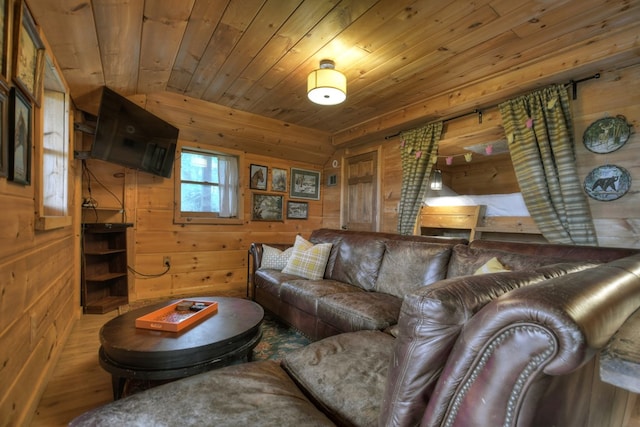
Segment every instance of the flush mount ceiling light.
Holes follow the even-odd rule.
[[[335,69],[335,63],[331,60],[320,60],[320,68],[313,71],[309,74],[307,87],[308,97],[312,102],[322,105],[334,105],[342,103],[346,98],[346,76]]]

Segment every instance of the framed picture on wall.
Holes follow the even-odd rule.
[[[250,164],[250,189],[265,190],[267,189],[267,181],[268,167],[254,164]]]
[[[286,192],[287,186],[287,170],[283,169],[276,168],[272,168],[272,176],[271,191]]]
[[[260,193],[252,193],[251,218],[254,221],[283,221],[283,196],[281,195],[266,194]]]
[[[9,19],[10,15],[9,11],[9,7],[12,2],[9,0],[0,0],[0,73],[0,82],[4,86],[8,87],[8,48],[9,30],[10,26]]]
[[[287,219],[308,219],[308,202],[303,202],[287,201]]]
[[[8,98],[7,94],[4,90],[0,90],[0,176],[7,176],[9,167],[8,146],[8,129],[9,125],[8,112]]]
[[[11,91],[10,107],[9,134],[9,179],[15,182],[27,185],[30,185],[31,162],[32,128],[32,106],[26,96],[22,94],[20,90],[14,87]]]
[[[291,198],[309,199],[316,200],[320,200],[320,172],[295,168],[291,168],[290,195]]]
[[[41,89],[43,76],[44,52],[44,45],[40,38],[34,21],[24,1],[19,1],[16,10],[14,28],[14,39],[17,43],[14,49],[13,62],[13,78],[15,82],[28,96],[35,103],[39,106]]]

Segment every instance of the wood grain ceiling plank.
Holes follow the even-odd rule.
[[[484,77],[513,66],[501,60],[508,45],[519,46],[520,40],[510,36],[510,32],[504,33],[504,29],[509,29],[512,22],[528,22],[532,13],[547,13],[563,3],[557,3],[552,5],[531,2],[524,4],[518,3],[519,7],[509,9],[506,17],[499,17],[488,25],[484,25],[457,38],[450,38],[449,42],[442,42],[443,51],[454,55],[436,57],[427,55],[423,57],[424,62],[433,64],[420,72],[415,68],[408,66],[403,70],[405,78],[398,77],[400,72],[391,75],[399,78],[387,87],[387,91],[383,91],[385,87],[380,81],[375,82],[375,87],[380,88],[378,105],[384,105],[391,110],[403,107],[402,101],[394,94],[401,93],[407,94],[403,105],[410,104],[433,94],[443,92],[462,85],[480,81]],[[428,82],[422,91],[416,89],[416,81]],[[522,60],[516,49],[513,59],[517,62]],[[361,100],[356,98],[354,102],[371,104],[371,100]],[[311,122],[301,121],[301,124],[312,126]],[[493,52],[489,51],[492,45],[497,46]],[[540,42],[533,40],[530,44],[535,45]],[[354,122],[358,117],[349,117]],[[437,61],[445,57],[444,63]],[[410,84],[406,83],[408,79],[412,80]],[[461,22],[459,27],[466,27]],[[485,21],[486,17],[477,21]],[[358,96],[352,92],[350,96]],[[477,76],[473,79],[471,73]],[[499,67],[500,62],[505,63]],[[455,69],[457,73],[450,72]],[[397,101],[394,105],[393,100]]]
[[[124,96],[137,93],[137,86],[140,55],[140,49],[144,4],[144,0],[114,0],[110,1],[98,1],[92,2],[94,10],[95,21],[104,73],[104,84]]]
[[[60,63],[64,65],[64,78],[74,90],[74,100],[78,101],[87,98],[92,98],[97,89],[104,85],[104,76],[98,48],[98,40],[95,28],[94,14],[91,3],[87,2],[80,3],[76,0],[47,0],[46,14],[43,8],[38,6],[43,0],[29,1],[30,5],[36,6],[31,9],[34,19],[39,25],[48,29],[45,36],[51,46],[53,54]]]
[[[245,109],[253,100],[252,88],[261,77],[301,39],[302,39],[309,30],[309,23],[319,22],[340,0],[333,0],[321,2],[307,0],[301,4],[279,30],[253,59],[220,100],[225,104],[237,109]]]
[[[440,3],[429,1],[413,2],[409,5],[396,2],[386,2],[382,1],[375,4],[351,25],[346,28],[339,36],[339,43],[342,48],[329,48],[336,51],[336,57],[318,52],[311,60],[313,64],[309,67],[309,71],[317,67],[319,60],[329,56],[336,60],[340,70],[344,72],[354,58],[362,56],[361,51],[372,51],[380,41],[386,38],[394,38],[394,34],[405,34],[408,30],[404,22],[411,19],[418,14],[425,14],[443,7]],[[255,89],[247,86],[246,92],[252,96],[241,97],[234,101],[233,106],[239,108],[248,108]],[[305,97],[306,108],[303,115],[307,115],[318,110],[318,107],[307,102]],[[351,44],[357,45],[348,50],[343,48]],[[338,38],[334,38],[328,45],[334,44]],[[316,21],[313,19],[308,19],[306,23]],[[306,1],[303,6],[309,5],[310,1]],[[255,79],[247,83],[255,84]],[[395,25],[388,25],[392,20]],[[232,88],[231,93],[237,93]],[[291,40],[298,40],[292,36]],[[306,77],[303,82],[306,86]],[[358,51],[354,55],[353,50]],[[306,87],[303,93],[306,95]],[[354,73],[360,72],[357,69]]]
[[[493,36],[497,28],[506,28],[505,23],[515,20],[528,22],[527,15],[519,8],[510,12],[510,16],[503,18],[482,29],[489,29],[489,34],[477,34],[477,40],[489,40],[469,50],[467,46],[476,43],[476,33],[466,35],[452,42],[453,51],[458,53],[437,67],[427,68],[422,72],[410,76],[411,82],[400,79],[393,85],[387,86],[387,90],[376,93],[380,96],[380,104],[385,104],[390,110],[402,108],[434,94],[443,93],[462,86],[481,82],[486,77],[520,66],[524,63],[540,59],[551,53],[555,54],[558,46],[571,46],[598,33],[607,30],[599,26],[587,25],[583,22],[594,22],[590,20],[574,20],[570,25],[566,22],[547,28],[545,32],[523,40],[513,36],[510,31],[490,40],[486,38]],[[621,13],[612,16],[609,10],[611,26],[623,25],[630,20],[629,14]],[[416,81],[430,82],[421,90],[416,90]],[[394,95],[398,93],[405,93],[404,101]],[[303,125],[312,126],[311,122],[299,121]],[[381,84],[377,84],[377,87],[385,87]],[[369,104],[372,102],[357,100]],[[449,71],[456,70],[456,74]]]
[[[463,75],[453,76],[445,81],[436,74],[419,76],[431,81],[430,93],[443,92],[450,89],[452,85],[457,86],[461,85],[465,82],[479,82],[486,76],[520,66],[524,63],[535,61],[550,54],[556,54],[559,46],[564,46],[567,51],[571,50],[573,46],[600,34],[606,34],[609,27],[620,28],[635,22],[630,14],[623,12],[613,15],[609,11],[608,24],[597,26],[583,23],[595,21],[587,19],[580,19],[560,22],[533,36],[522,39],[505,40],[491,51],[486,52],[489,62],[482,61],[477,52],[465,52],[465,56],[457,56],[446,64],[450,69],[463,70],[469,70]],[[425,94],[417,94],[416,99],[423,98]],[[598,17],[602,16],[603,11],[599,10]]]
[[[183,93],[186,91],[193,74],[206,49],[213,34],[218,25],[230,0],[196,0],[175,61],[173,67],[167,86],[168,89]]]
[[[426,99],[336,133],[333,137],[333,144],[339,146],[369,141],[381,138],[388,134],[417,125],[472,109],[494,104],[538,87],[557,82],[562,82],[598,70],[638,62],[637,49],[638,38],[637,29],[632,24],[606,36],[602,35],[586,40],[566,51],[557,52],[553,55],[487,78],[480,84],[472,85]]]
[[[304,113],[287,119],[300,120],[302,125],[315,124],[320,120],[331,125],[331,129],[341,129],[346,127],[335,122],[336,119],[344,120],[356,114],[367,117],[378,114],[380,104],[377,100],[363,108],[352,109],[353,99],[357,100],[358,88],[364,86],[370,79],[372,70],[387,67],[379,73],[386,76],[395,67],[389,64],[389,57],[396,57],[398,50],[403,52],[400,62],[410,61],[411,56],[407,51],[412,46],[426,39],[430,39],[430,35],[415,30],[415,28],[432,28],[427,24],[431,21],[440,21],[443,9],[447,9],[447,3],[428,1],[418,1],[408,5],[395,2],[381,2],[372,7],[362,18],[348,28],[330,43],[350,47],[337,54],[337,61],[343,65],[337,68],[348,76],[348,103],[332,108],[332,115],[326,107],[309,104],[309,108]],[[365,97],[371,97],[372,90],[364,90]]]
[[[372,6],[380,0],[343,0],[320,21],[316,24],[310,22],[310,31],[283,56],[260,80],[251,90],[253,97],[253,102],[247,107],[261,115],[261,111],[268,111],[268,115],[274,116],[274,111],[277,111],[276,116],[282,112],[290,109],[292,100],[306,101],[306,81],[308,73],[318,66],[312,64],[308,61],[329,42],[364,14]],[[298,91],[300,87],[304,87],[303,92]]]
[[[553,13],[549,13],[545,10],[542,10],[537,13],[533,14],[527,22],[512,27],[512,30],[521,38],[532,36],[541,31],[545,31],[550,27],[555,26],[562,23],[571,25],[572,21],[577,21],[576,8],[574,5],[565,3],[553,9]],[[595,6],[603,5],[603,1],[591,0],[584,0],[581,5],[580,10],[582,11],[589,10]],[[608,10],[612,6],[607,3],[606,7]]]
[[[410,38],[403,42],[414,48],[403,54],[402,58],[407,57],[421,58],[413,62],[407,60],[405,66],[392,72],[383,66],[368,72],[362,77],[368,82],[368,86],[360,87],[357,80],[351,87],[350,97],[357,103],[372,104],[369,86],[376,88],[377,104],[391,110],[417,101],[425,96],[420,88],[424,86],[426,92],[431,95],[438,92],[433,89],[438,82],[443,81],[446,87],[442,91],[450,89],[460,84],[454,77],[462,80],[462,71],[473,70],[474,66],[468,65],[469,61],[483,61],[487,66],[492,68],[489,73],[495,72],[495,58],[484,55],[492,48],[515,38],[508,32],[510,27],[505,22],[527,22],[530,5],[520,7],[511,12],[507,20],[498,16],[491,7],[479,5],[479,9],[464,8],[462,3],[456,2],[436,16],[438,24],[437,31],[422,35],[427,42],[414,41]],[[403,63],[397,55],[388,64]],[[461,61],[455,66],[447,61],[455,61],[458,57]],[[300,124],[311,126],[310,118]],[[397,92],[405,94],[403,99],[397,96]],[[359,90],[364,95],[363,99],[358,98]],[[372,114],[384,114],[383,110]],[[457,70],[458,74],[453,74],[451,70]],[[428,43],[433,43],[430,51]],[[391,56],[382,54],[381,58]],[[417,82],[425,82],[422,86]],[[484,76],[487,70],[483,68]],[[470,80],[465,78],[465,84]]]
[[[148,93],[162,90],[166,90],[166,86],[179,48],[187,26],[187,22],[191,13],[195,0],[185,0],[175,3],[162,0],[145,0],[144,19],[142,31],[141,53],[137,89],[138,93]],[[163,43],[158,43],[157,40],[163,40]]]
[[[194,72],[185,94],[194,98],[200,98],[211,81],[241,38],[264,4],[265,0],[230,0],[224,14]]]
[[[202,99],[212,102],[217,102],[226,92],[229,87],[249,65],[253,59],[269,42],[300,5],[303,0],[267,0],[256,18],[247,29],[225,62],[212,79],[209,85],[202,95]]]
[[[360,78],[349,80],[349,101],[356,104],[377,105],[379,109],[372,111],[358,111],[354,114],[379,115],[390,109],[389,101],[393,98],[397,98],[401,104],[405,96],[420,89],[416,85],[417,81],[411,78],[425,69],[436,70],[443,74],[447,71],[437,66],[458,52],[441,47],[462,35],[475,32],[481,21],[483,25],[490,25],[498,17],[489,6],[481,6],[476,10],[465,8],[463,3],[451,5],[431,15],[429,21],[438,24],[421,26],[422,31],[412,31],[386,44],[376,51],[375,57],[388,59],[383,62],[362,65],[369,68],[366,73],[361,73]],[[410,78],[413,84],[411,91],[404,93],[403,97],[398,97],[397,84]],[[301,120],[300,123],[309,126],[317,118],[311,117],[305,118],[293,117],[287,120]],[[336,111],[330,119],[341,120],[340,113]],[[341,126],[334,121],[338,130]],[[404,64],[398,68],[397,64]],[[428,80],[423,81],[428,85]]]

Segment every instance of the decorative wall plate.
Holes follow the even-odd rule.
[[[584,188],[586,193],[593,199],[601,201],[610,201],[618,199],[625,195],[631,186],[631,177],[628,171],[620,166],[612,165],[603,165],[592,170],[587,176],[584,181]]]
[[[619,116],[600,119],[592,123],[585,131],[583,137],[584,144],[589,151],[600,154],[612,152],[622,147],[626,142],[630,135],[630,126],[626,121],[625,116]]]

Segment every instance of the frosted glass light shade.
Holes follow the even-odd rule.
[[[334,105],[342,103],[346,98],[346,76],[340,72],[334,69],[334,61],[324,60],[320,64],[320,68],[313,71],[309,74],[307,87],[308,97],[312,102],[322,105]]]
[[[443,185],[442,178],[442,174],[440,170],[437,169],[433,171],[430,182],[430,188],[433,190],[442,190]]]

